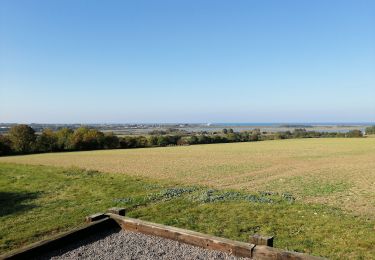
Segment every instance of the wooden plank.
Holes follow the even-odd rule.
[[[251,258],[252,253],[251,252],[254,247],[255,246],[251,244],[208,235],[193,231],[163,225],[126,217],[124,217],[109,213],[108,215],[118,223],[123,229],[131,231],[138,232],[150,235],[158,236],[188,244],[205,248],[225,252],[237,256]]]
[[[262,236],[258,234],[257,234],[250,236],[250,243],[257,245],[265,245],[271,247],[273,247],[273,243],[274,237],[272,236]]]
[[[118,214],[116,215],[125,216],[126,214],[126,210],[125,208],[115,207],[111,207],[113,208],[109,208],[107,211],[107,213]]]
[[[107,215],[118,223],[123,229],[131,231],[138,232],[150,235],[158,236],[197,246],[208,249],[221,251],[230,254],[241,257],[246,257],[261,260],[320,260],[325,258],[317,257],[295,252],[291,252],[273,248],[273,247],[251,244],[218,237],[212,236],[197,232],[179,228],[159,224],[140,220],[121,216],[109,213]]]
[[[326,258],[324,258],[318,257],[304,254],[302,253],[286,251],[266,246],[258,245],[254,247],[252,258],[258,260],[276,260],[274,259],[281,260],[321,260]]]
[[[88,223],[94,222],[105,218],[108,217],[103,213],[96,213],[88,216],[86,216],[85,221]]]
[[[51,237],[47,239],[34,243],[22,248],[14,250],[2,255],[0,255],[0,259],[31,259],[39,256],[44,253],[61,248],[72,242],[77,241],[88,236],[109,228],[113,228],[118,226],[116,222],[106,216],[106,218],[99,220],[71,230]]]
[[[15,250],[0,256],[0,259],[29,259],[50,251],[55,250],[80,239],[104,229],[118,227],[117,223],[123,229],[166,238],[204,248],[225,252],[232,255],[261,260],[320,260],[325,258],[306,255],[301,253],[286,251],[267,246],[258,245],[236,241],[218,237],[212,236],[197,232],[163,225],[126,217],[111,213],[105,214],[95,214],[89,219],[99,219],[84,226],[52,237],[48,239],[35,243],[23,248]]]

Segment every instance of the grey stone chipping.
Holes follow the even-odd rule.
[[[40,257],[39,259],[126,259],[135,259],[139,260],[162,259],[223,259],[228,260],[247,259],[237,257],[218,251],[210,250],[182,243],[176,241],[155,236],[146,235],[141,233],[126,231],[123,230],[119,231],[114,231],[99,235],[98,234],[81,241],[75,245],[70,245],[67,247]]]

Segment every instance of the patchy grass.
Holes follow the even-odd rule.
[[[375,173],[375,138],[323,138],[321,139],[301,139],[268,141],[247,143],[200,145],[177,147],[134,149],[79,152],[40,154],[22,156],[4,157],[0,158],[0,162],[9,162],[68,167],[72,166],[105,172],[120,173],[138,177],[170,181],[188,185],[205,185],[217,189],[234,189],[253,193],[270,189],[281,194],[287,192],[292,193],[302,201],[325,204],[343,209],[354,214],[368,217],[375,218]]]
[[[306,204],[301,200],[295,199],[294,194],[271,191],[252,192],[231,190],[217,190],[199,186],[182,186],[175,183],[157,182],[137,177],[72,168],[61,168],[42,166],[31,166],[11,164],[0,164],[0,219],[1,223],[0,234],[0,252],[4,252],[44,238],[82,224],[84,216],[114,206],[128,207],[130,216],[238,240],[247,241],[249,236],[256,233],[276,235],[276,247],[339,259],[345,258],[370,259],[375,253],[374,220],[362,217],[356,217],[341,210],[330,206],[314,204]]]
[[[349,183],[343,180],[336,181],[332,180],[328,180],[326,181],[319,179],[314,176],[308,176],[304,177],[300,176],[295,176],[297,177],[292,177],[284,179],[276,180],[270,183],[267,187],[269,189],[277,189],[277,187],[288,183],[290,187],[298,187],[300,188],[289,189],[288,192],[293,192],[303,198],[308,196],[319,197],[330,195],[338,193],[341,193],[349,191],[352,185]]]

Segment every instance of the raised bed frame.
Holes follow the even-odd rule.
[[[273,237],[267,238],[256,236],[251,238],[252,243],[246,243],[209,235],[189,230],[163,225],[132,218],[125,217],[125,210],[120,208],[112,208],[106,213],[97,213],[86,218],[87,225],[72,230],[45,240],[35,243],[23,248],[15,250],[0,256],[0,259],[29,259],[62,247],[68,244],[100,231],[116,227],[131,231],[157,236],[208,249],[220,251],[236,256],[262,260],[317,260],[322,258],[294,252],[277,249],[266,245],[272,245]]]

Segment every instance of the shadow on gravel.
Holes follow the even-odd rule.
[[[37,206],[29,203],[29,202],[38,198],[41,194],[40,192],[0,192],[0,217],[13,214],[15,213],[22,212],[29,210],[36,207]]]
[[[68,252],[78,248],[89,244],[102,239],[114,233],[120,232],[122,228],[118,225],[116,224],[107,229],[104,229],[98,230],[92,234],[77,241],[75,240],[70,241],[68,244],[63,245],[58,249],[45,253],[41,254],[37,257],[32,258],[30,259],[37,260],[45,260],[57,257],[58,258],[62,255]]]

